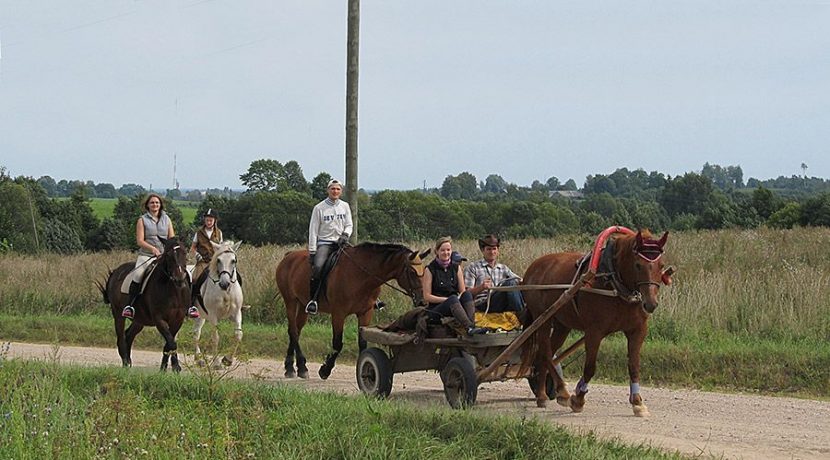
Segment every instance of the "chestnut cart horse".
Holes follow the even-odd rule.
[[[658,307],[658,294],[661,281],[669,283],[671,271],[664,273],[662,255],[668,232],[656,241],[648,230],[635,233],[623,227],[612,227],[608,243],[601,254],[597,248],[593,257],[602,259],[592,289],[582,289],[554,315],[550,323],[540,328],[531,347],[535,354],[536,381],[533,386],[538,407],[546,406],[548,374],[553,378],[558,404],[570,406],[573,412],[582,412],[589,383],[595,373],[598,349],[603,338],[614,332],[623,331],[628,341],[628,367],[630,379],[630,401],[636,416],[646,416],[648,412],[639,393],[640,351],[647,332],[648,317]],[[549,254],[536,259],[527,269],[522,283],[529,285],[559,285],[576,282],[579,262],[583,257],[583,253],[570,252]],[[572,329],[584,331],[585,356],[583,374],[576,387],[574,395],[569,395],[565,385],[552,364],[552,354],[561,348]],[[535,319],[563,293],[564,289],[527,291],[524,295],[530,315]]]
[[[423,304],[421,279],[425,268],[422,261],[429,251],[420,254],[401,245],[364,243],[357,246],[342,248],[338,261],[329,274],[319,300],[319,311],[331,314],[333,336],[332,341],[333,351],[327,355],[318,373],[322,379],[327,379],[343,346],[343,331],[345,318],[352,314],[356,315],[360,326],[369,326],[373,314],[375,301],[379,296],[382,285],[386,284],[395,289],[388,281],[395,279],[404,293],[410,296],[415,304]],[[285,376],[291,378],[298,375],[302,378],[308,378],[307,362],[299,343],[300,333],[308,318],[304,305],[310,300],[309,289],[310,272],[309,254],[307,250],[288,252],[276,269],[276,280],[286,308],[288,324],[289,343],[285,360]],[[359,339],[359,347],[362,351],[366,346],[365,340]],[[294,367],[295,353],[297,366],[296,374]]]
[[[118,351],[124,367],[131,367],[131,348],[136,335],[146,326],[155,326],[165,341],[164,352],[161,364],[161,371],[167,370],[169,360],[174,371],[180,372],[181,368],[176,354],[177,346],[175,338],[184,320],[186,311],[190,304],[190,295],[191,283],[186,271],[186,252],[183,245],[175,239],[163,240],[164,250],[155,262],[156,266],[148,276],[143,292],[134,305],[135,315],[131,325],[125,330],[126,319],[120,314],[129,300],[128,295],[121,292],[122,283],[135,267],[135,262],[125,263],[110,272],[105,287],[98,284],[104,298],[104,302],[110,304],[115,324]]]

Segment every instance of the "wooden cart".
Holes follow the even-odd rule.
[[[538,318],[522,331],[499,332],[472,336],[429,337],[419,341],[414,333],[386,332],[376,327],[360,327],[360,336],[371,345],[361,351],[356,364],[356,378],[359,387],[364,394],[385,398],[391,393],[394,374],[413,371],[438,370],[443,383],[446,399],[453,408],[463,408],[471,406],[475,403],[479,383],[531,377],[534,370],[521,367],[521,348],[525,341],[555,313],[562,305],[571,300],[578,290],[593,279],[593,272],[588,272],[581,277],[578,282],[571,286]],[[568,356],[582,344],[582,338],[553,360],[555,364]],[[553,377],[549,376],[545,386],[549,399],[554,397]],[[520,286],[521,290],[538,289],[551,289],[551,286]],[[532,391],[535,385],[535,379],[529,379]]]

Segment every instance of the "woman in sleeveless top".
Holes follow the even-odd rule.
[[[460,265],[452,260],[452,241],[450,237],[442,237],[436,242],[435,249],[436,257],[427,267],[422,278],[422,285],[424,298],[429,304],[428,311],[431,317],[438,317],[453,316],[469,335],[486,333],[486,329],[475,327],[474,318],[475,309],[472,295],[466,289]]]
[[[152,259],[160,256],[164,248],[161,239],[173,238],[175,234],[172,222],[167,214],[163,209],[163,200],[158,194],[150,193],[144,202],[145,213],[136,221],[136,242],[139,248],[136,264],[131,274],[131,281],[129,289],[129,302],[122,312],[122,317],[133,319],[135,312],[134,305],[139,295],[142,279]],[[192,307],[188,311],[188,317],[199,317],[198,310]]]

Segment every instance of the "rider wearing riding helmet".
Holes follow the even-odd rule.
[[[194,235],[190,250],[191,254],[196,254],[196,264],[193,270],[192,275],[193,284],[192,291],[191,309],[196,309],[197,302],[197,298],[200,294],[201,287],[204,281],[203,273],[208,266],[214,254],[214,250],[213,243],[219,244],[223,242],[223,235],[217,224],[218,218],[218,213],[212,208],[208,208],[203,217],[203,224]]]

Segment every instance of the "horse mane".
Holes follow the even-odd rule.
[[[375,253],[381,253],[386,261],[397,256],[401,253],[406,253],[408,254],[412,252],[409,248],[400,244],[364,242],[354,247],[357,249],[363,249]]]

